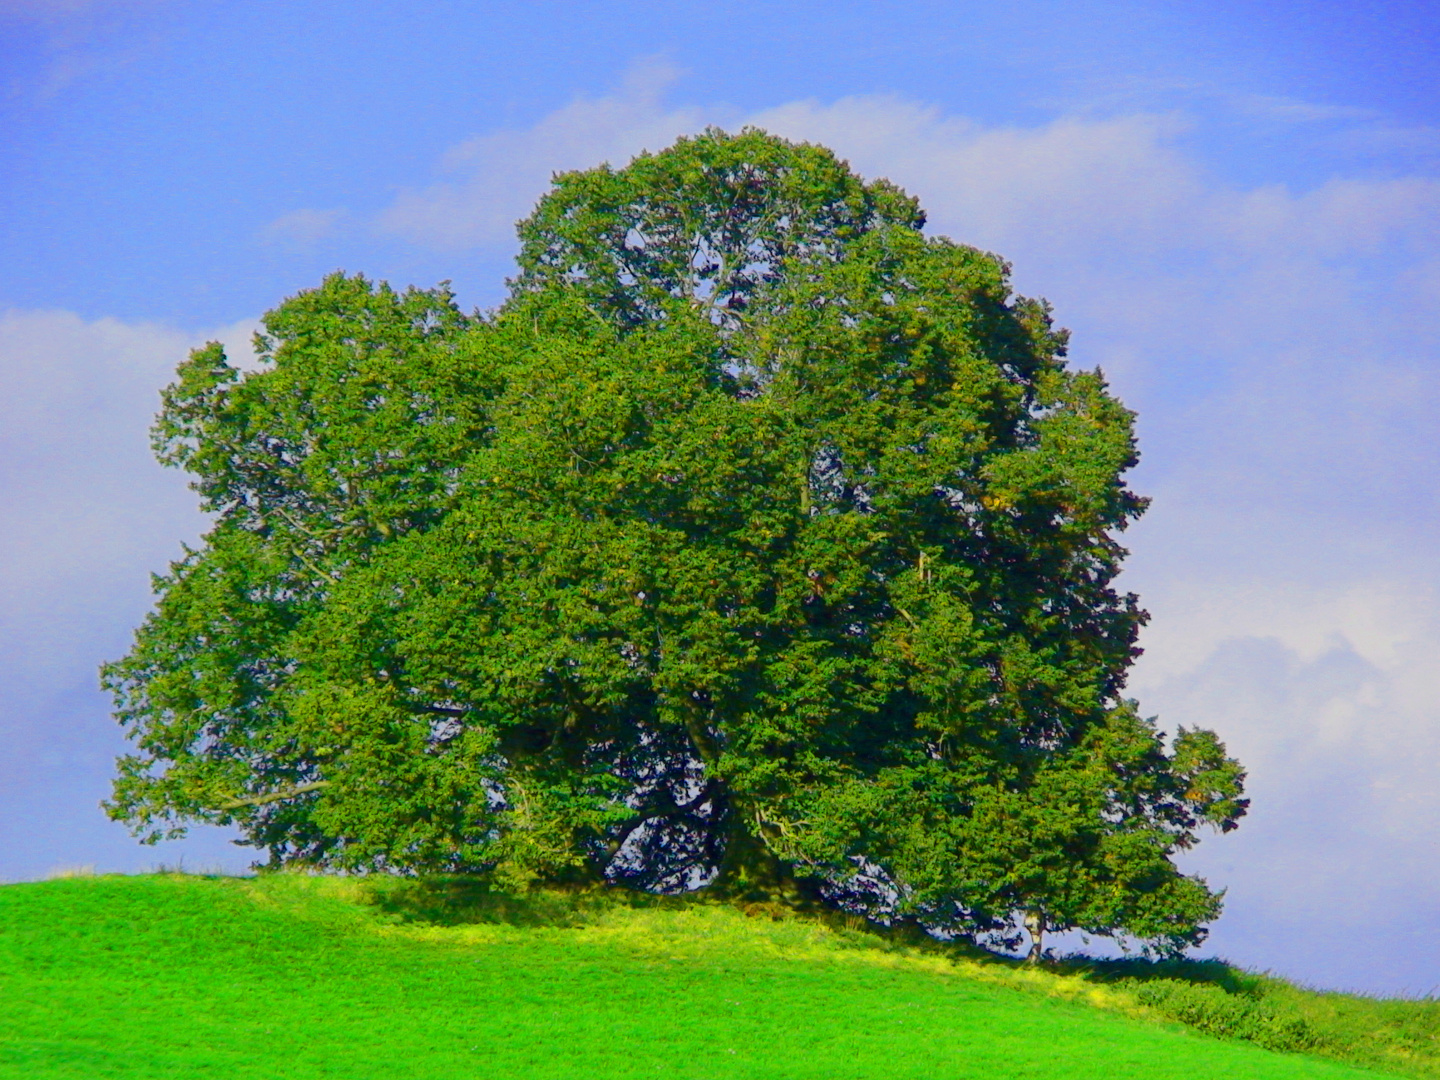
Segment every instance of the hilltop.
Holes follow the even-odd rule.
[[[627,893],[496,895],[471,882],[280,875],[230,878],[160,874],[69,879],[0,887],[0,1075],[34,1077],[424,1077],[935,1078],[1049,1077],[1163,1080],[1333,1078],[1381,1075],[1318,1054],[1416,1076],[1440,1076],[1433,1050],[1437,1005],[1314,994],[1218,965],[1075,967],[1036,971],[948,947],[885,937],[856,922]],[[1248,1039],[1215,1038],[1175,1023],[1174,1017]],[[1308,1055],[1257,1046],[1307,1045]]]

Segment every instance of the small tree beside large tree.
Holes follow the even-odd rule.
[[[213,344],[181,364],[154,431],[161,460],[189,469],[215,527],[157,582],[158,601],[128,656],[103,672],[136,752],[122,759],[109,812],[154,840],[196,821],[234,825],[275,864],[490,873],[506,884],[596,882],[823,903],[995,942],[1079,927],[1173,952],[1202,940],[1221,898],[1172,861],[1205,824],[1228,831],[1244,813],[1243,772],[1211,731],[1182,729],[1171,745],[1122,693],[1144,612],[1112,585],[1124,553],[1115,536],[1144,509],[1122,478],[1136,459],[1131,417],[1096,372],[1071,370],[1045,303],[1012,296],[999,258],[924,233],[919,205],[886,181],[864,182],[826,150],[751,131],[710,131],[628,165],[560,175],[527,221],[510,298],[492,315],[464,316],[446,289],[403,292],[338,273],[265,317],[260,369],[241,374]]]

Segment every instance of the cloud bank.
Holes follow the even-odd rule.
[[[494,132],[468,139],[447,152],[439,168],[448,178],[429,186],[403,192],[378,219],[379,230],[443,250],[507,246],[514,240],[514,223],[526,215],[555,172],[588,167],[607,161],[619,167],[641,151],[663,149],[678,136],[700,129],[706,122],[700,109],[666,110],[662,94],[677,76],[675,70],[661,61],[650,61],[634,67],[616,94],[596,99],[579,98],[527,130]]]
[[[5,845],[8,872],[24,876],[44,874],[59,851],[107,869],[142,869],[183,849],[140,850],[93,808],[76,814],[76,791],[87,792],[92,806],[108,793],[114,756],[124,748],[97,687],[96,667],[127,650],[129,635],[149,607],[148,573],[163,570],[206,526],[181,475],[161,469],[151,457],[146,434],[162,388],[191,346],[218,337],[239,357],[246,357],[252,324],[239,324],[197,337],[159,324],[129,324],[111,319],[88,322],[64,311],[11,311],[0,314],[0,495],[6,526],[0,537],[0,682],[5,688],[5,709],[0,715],[0,842]],[[197,858],[241,867],[249,860],[204,837],[188,849],[193,867]]]
[[[319,242],[336,234],[345,216],[344,209],[325,209],[303,208],[282,215],[263,226],[259,232],[259,239],[263,244],[275,246],[289,253],[296,253],[310,250]]]

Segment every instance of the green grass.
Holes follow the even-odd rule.
[[[773,918],[721,905],[602,895],[496,899],[461,884],[277,876],[240,879],[155,875],[69,879],[0,887],[0,1076],[48,1077],[401,1078],[864,1078],[1082,1078],[1175,1080],[1361,1077],[1377,1074],[1311,1056],[1270,1051],[1246,1041],[1210,1037],[1155,1018],[1161,1010],[1137,1005],[1133,969],[1060,975],[959,958],[943,949],[900,945],[856,928],[799,918]]]

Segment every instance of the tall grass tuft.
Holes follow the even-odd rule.
[[[1214,1036],[1247,1041],[1272,1050],[1305,1053],[1405,1076],[1440,1080],[1440,1000],[1389,998],[1308,989],[1273,975],[1247,971],[1218,960],[1189,961],[1097,960],[1072,956],[1053,965],[1057,975],[1103,984],[1131,998],[1144,1011]]]

